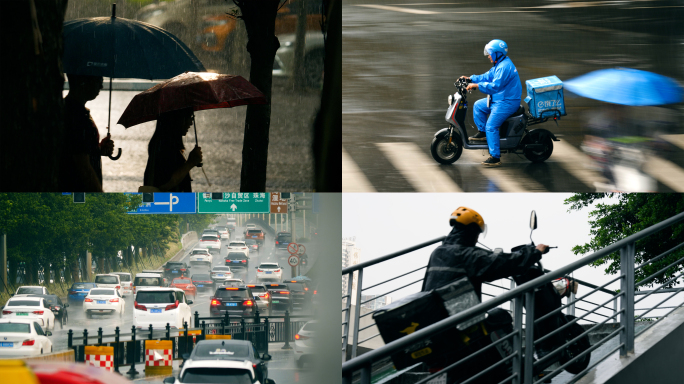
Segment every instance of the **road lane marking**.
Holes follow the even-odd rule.
[[[574,177],[593,189],[595,188],[595,183],[605,183],[608,181],[598,173],[585,167],[594,162],[588,155],[573,146],[566,141],[553,141],[554,150],[551,156],[557,162],[569,173]]]
[[[355,6],[371,8],[383,10],[414,14],[428,15],[440,13],[440,12],[427,11],[415,9],[398,7],[391,6],[377,5],[366,4],[364,5],[355,5]]]
[[[502,192],[516,192],[547,191],[544,187],[532,179],[527,177],[522,178],[518,175],[513,175],[501,168],[505,166],[505,162],[499,167],[490,168],[480,164],[483,161],[487,158],[481,155],[481,151],[475,150],[466,150],[464,149],[461,156],[471,162],[477,163],[479,172],[488,179],[492,181]]]
[[[661,135],[660,137],[665,140],[679,147],[680,148],[684,149],[684,135],[680,134],[673,134],[671,135]]]
[[[342,184],[343,192],[376,192],[375,188],[370,183],[361,170],[343,148],[342,151]]]
[[[422,192],[463,192],[461,188],[455,183],[447,173],[439,169],[439,164],[424,154],[416,144],[410,143],[375,143],[384,154],[393,166],[402,173],[402,174],[417,191]]]
[[[644,171],[659,181],[677,192],[684,192],[684,170],[675,164],[667,160],[657,157],[651,157],[644,166]]]

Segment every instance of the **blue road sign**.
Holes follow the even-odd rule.
[[[129,212],[129,214],[192,214],[196,213],[196,193],[154,193],[154,203],[142,203],[136,211]]]

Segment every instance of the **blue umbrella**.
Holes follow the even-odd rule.
[[[109,115],[111,113],[111,104],[112,78],[170,79],[187,71],[196,72],[206,72],[205,68],[188,47],[174,35],[161,28],[143,22],[115,17],[116,4],[112,4],[112,17],[85,18],[72,20],[65,22],[63,31],[64,43],[63,67],[66,74],[110,77]],[[116,160],[121,156],[120,147],[118,156],[109,158]],[[107,128],[109,134],[110,126],[110,115]]]
[[[598,70],[564,82],[566,89],[580,96],[615,104],[634,106],[648,106],[677,103],[684,101],[684,90],[674,79],[647,71],[626,68]]]

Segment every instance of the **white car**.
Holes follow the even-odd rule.
[[[204,248],[196,248],[191,251],[189,262],[192,264],[207,263],[210,267],[213,262],[213,257],[208,249]]]
[[[126,272],[113,272],[110,274],[117,275],[120,277],[121,286],[122,288],[121,292],[122,296],[131,295],[133,294],[132,285],[132,277],[130,273]]]
[[[211,252],[216,252],[220,253],[221,245],[221,241],[217,236],[211,235],[202,235],[202,237],[199,242],[200,246],[207,249]]]
[[[23,286],[18,288],[14,295],[32,295],[36,294],[39,295],[46,294],[50,294],[47,290],[47,288],[40,286]]]
[[[2,311],[3,319],[29,319],[38,322],[39,325],[47,330],[53,330],[55,325],[55,318],[54,314],[47,303],[44,298],[19,296],[10,298],[5,305]]]
[[[133,283],[133,295],[135,295],[138,290],[151,287],[154,288],[160,288],[165,286],[164,280],[162,273],[154,272],[147,272],[143,271],[142,273],[137,273]]]
[[[125,301],[118,290],[109,288],[98,288],[90,289],[90,291],[84,300],[83,308],[86,318],[92,318],[93,314],[118,314],[123,319],[125,308]]]
[[[247,360],[231,360],[218,359],[214,360],[186,360],[177,379],[172,377],[164,379],[163,384],[202,383],[239,383],[260,384],[255,375],[252,362]],[[276,384],[272,379],[265,379],[263,384]]]
[[[219,226],[218,225],[217,230],[221,236],[221,239],[224,240],[229,240],[230,238],[230,234],[226,226]]]
[[[304,325],[295,336],[294,355],[297,367],[302,368],[306,360],[310,362],[315,355],[316,333],[318,325],[317,320],[313,320],[304,324]]]
[[[97,274],[94,281],[96,283],[98,288],[109,288],[114,289],[118,291],[121,296],[123,291],[119,276],[112,274]]]
[[[270,280],[282,281],[282,269],[280,265],[276,263],[262,263],[257,267],[256,277],[257,281]]]
[[[245,255],[249,257],[249,249],[245,242],[246,241],[240,241],[234,240],[236,241],[231,241],[228,245],[228,253],[233,252],[241,252],[245,254]]]
[[[53,334],[49,331],[44,331],[39,323],[30,319],[0,319],[0,357],[11,357],[13,358],[40,355],[46,353],[51,353],[53,348],[52,343],[47,337]]]
[[[243,232],[243,235],[247,233],[250,230],[257,229],[257,228],[256,224],[255,224],[249,223],[251,224],[247,224],[246,223],[245,228]]]
[[[259,309],[264,308],[268,308],[270,303],[268,290],[265,285],[261,284],[249,284],[245,285],[250,289]]]
[[[210,272],[210,278],[216,283],[221,283],[226,280],[233,278],[233,274],[230,267],[224,266],[215,266]]]
[[[193,301],[187,299],[183,290],[175,288],[150,288],[137,291],[134,306],[134,316],[133,325],[139,328],[147,329],[151,324],[153,328],[165,328],[168,322],[171,328],[182,329],[186,321],[190,327],[192,324],[192,313],[190,305]]]
[[[242,279],[236,278],[231,278],[223,281],[223,286],[240,286],[245,285],[244,281]]]

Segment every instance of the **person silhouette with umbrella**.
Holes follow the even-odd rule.
[[[70,86],[70,90],[64,101],[64,119],[65,146],[60,167],[59,185],[61,191],[70,192],[103,192],[102,181],[102,170],[101,157],[113,154],[114,143],[111,139],[109,134],[100,141],[99,132],[90,114],[90,110],[85,107],[85,103],[96,98],[102,88],[103,80],[102,76],[88,76],[67,74]]]
[[[191,151],[186,160],[183,139],[193,123],[194,116],[192,107],[159,114],[157,121],[156,129],[148,145],[148,152],[149,156],[144,176],[144,185],[154,187],[163,192],[192,192],[189,170],[202,163],[202,151],[198,145]]]

